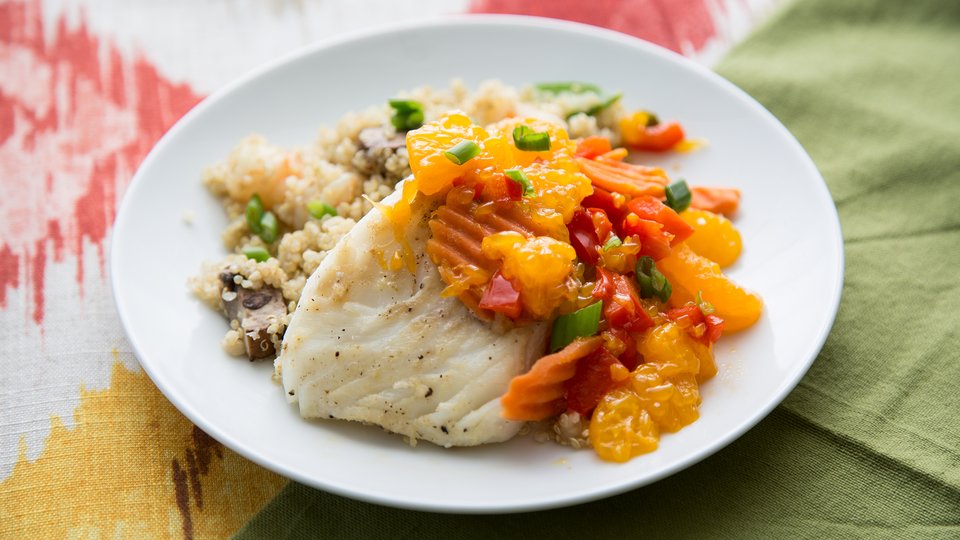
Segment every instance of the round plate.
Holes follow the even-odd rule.
[[[795,386],[820,350],[834,319],[842,285],[842,242],[837,214],[821,176],[800,145],[772,115],[731,83],[671,52],[627,36],[582,25],[524,17],[478,16],[450,18],[365,32],[315,46],[259,70],[203,101],[171,129],[143,162],[127,192],[115,223],[111,260],[112,283],[119,313],[132,346],[149,376],[177,408],[204,431],[243,456],[296,481],[350,497],[398,507],[449,512],[498,512],[542,509],[593,500],[645,485],[697,462],[732,441],[764,417]],[[701,419],[677,433],[664,435],[658,450],[623,464],[604,463],[591,451],[537,443],[528,437],[478,448],[444,449],[425,443],[414,448],[377,428],[341,422],[302,420],[271,378],[272,365],[230,358],[220,349],[225,320],[190,295],[185,284],[205,260],[218,260],[224,253],[220,235],[226,221],[221,207],[199,182],[203,167],[223,158],[243,136],[256,131],[277,145],[306,146],[312,142],[320,125],[333,125],[343,114],[385,101],[398,91],[424,85],[444,86],[457,76],[471,85],[494,77],[516,86],[542,81],[581,80],[623,92],[626,107],[652,109],[663,118],[680,120],[691,136],[709,140],[709,146],[693,153],[660,158],[667,171],[694,184],[735,186],[743,190],[743,203],[736,222],[744,238],[744,255],[728,273],[765,299],[765,313],[753,329],[723,338],[716,347],[720,375],[702,386]],[[182,218],[187,211],[193,214],[192,224]]]

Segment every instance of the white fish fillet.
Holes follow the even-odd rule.
[[[514,436],[523,424],[502,419],[500,400],[513,376],[525,371],[545,348],[546,327],[542,323],[498,333],[476,317],[458,299],[439,297],[445,286],[435,266],[423,252],[430,233],[427,224],[430,209],[415,203],[407,238],[417,256],[416,276],[403,269],[399,271],[382,270],[377,253],[392,254],[397,247],[391,225],[379,210],[373,209],[331,250],[308,281],[286,333],[277,365],[289,402],[298,404],[303,418],[335,418],[379,425],[389,431],[446,446],[467,446],[504,441]],[[384,202],[396,200],[397,192]]]

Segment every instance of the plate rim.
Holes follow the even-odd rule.
[[[357,500],[403,509],[447,513],[480,514],[525,512],[570,506],[617,495],[658,481],[696,464],[729,445],[770,414],[799,383],[819,354],[836,320],[843,288],[845,263],[842,230],[837,209],[826,183],[812,159],[792,133],[770,112],[746,92],[715,72],[679,54],[638,38],[612,30],[575,22],[523,15],[479,14],[448,14],[395,23],[380,24],[314,42],[264,63],[208,95],[194,106],[163,134],[140,164],[124,191],[111,231],[108,272],[113,299],[124,334],[142,368],[165,397],[178,411],[212,437],[243,457],[290,480]],[[343,485],[327,483],[267,457],[209,421],[176,392],[153,366],[132,329],[132,320],[119,296],[118,269],[121,263],[115,246],[126,230],[124,226],[131,213],[131,195],[143,184],[145,173],[172,140],[208,108],[247,84],[287,64],[328,49],[371,38],[418,29],[456,26],[481,27],[532,27],[570,32],[617,43],[675,63],[717,84],[768,121],[799,154],[807,175],[820,180],[814,184],[819,196],[829,201],[830,221],[836,240],[834,252],[836,282],[830,294],[829,313],[808,348],[800,356],[803,360],[794,377],[785,378],[767,403],[753,412],[725,434],[654,474],[570,495],[559,494],[520,504],[475,503],[445,502],[441,504],[403,500]]]

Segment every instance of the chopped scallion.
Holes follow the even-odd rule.
[[[246,222],[250,230],[255,234],[259,234],[262,230],[261,223],[265,210],[261,198],[255,193],[248,202],[245,211]]]
[[[666,204],[678,213],[687,209],[690,205],[692,199],[692,195],[686,182],[682,179],[665,187]]]
[[[514,128],[512,135],[515,145],[519,150],[526,151],[546,151],[550,150],[551,144],[549,132],[534,132],[529,126],[521,125]]]
[[[536,194],[533,184],[521,169],[511,169],[504,171],[504,174],[512,180],[520,184],[523,188],[523,196],[530,196]]]
[[[648,256],[643,256],[638,259],[635,269],[635,277],[638,282],[641,298],[656,298],[663,302],[667,302],[671,295],[672,291],[672,287],[665,277],[657,268],[653,259]]]
[[[245,247],[242,251],[245,256],[249,259],[254,260],[258,262],[263,262],[267,260],[271,257],[268,251],[261,247]]]
[[[702,299],[702,291],[698,291],[695,297],[695,303],[700,309],[703,315],[710,315],[715,313],[715,308],[712,303],[711,303]]]
[[[261,230],[258,235],[264,242],[271,243],[275,241],[279,235],[279,224],[276,217],[273,213],[268,211],[263,216],[260,222]]]
[[[599,94],[603,91],[596,85],[589,83],[573,81],[562,81],[560,82],[548,82],[538,83],[534,85],[535,89],[543,92],[555,94],[566,92],[577,94],[591,92]]]
[[[554,322],[550,342],[550,353],[555,352],[565,347],[579,337],[587,337],[595,335],[598,331],[602,308],[602,302],[598,301],[593,304],[571,313],[559,316]]]
[[[605,243],[603,246],[603,251],[607,251],[613,248],[621,246],[622,242],[618,236],[612,235]]]
[[[419,128],[423,124],[424,118],[424,112],[422,104],[413,100],[406,100],[392,99],[388,102],[395,112],[391,118],[391,122],[398,131],[407,131]]]
[[[307,210],[311,216],[317,219],[321,219],[325,216],[337,216],[337,210],[332,206],[320,200],[312,200],[307,205]]]
[[[469,140],[463,140],[444,153],[444,156],[456,165],[462,165],[480,154],[481,150],[479,146],[476,142]]]
[[[585,111],[586,115],[595,116],[618,101],[622,97],[622,93],[618,93],[615,94],[604,99],[599,103],[589,108]]]

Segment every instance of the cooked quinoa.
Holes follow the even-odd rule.
[[[218,261],[205,263],[199,274],[189,280],[190,291],[219,312],[241,292],[268,291],[281,298],[287,310],[268,316],[262,325],[273,350],[279,350],[280,342],[306,281],[334,245],[378,202],[394,191],[396,183],[411,173],[402,133],[398,133],[390,121],[394,110],[385,102],[359,112],[347,113],[333,128],[322,127],[314,144],[304,148],[280,148],[257,134],[246,136],[226,157],[203,171],[202,182],[221,202],[230,221],[221,236],[228,254]],[[572,138],[605,135],[616,145],[620,139],[616,120],[625,114],[618,100],[594,116],[580,112],[599,104],[603,97],[595,93],[547,93],[531,87],[518,90],[495,80],[485,81],[472,91],[461,81],[453,80],[448,88],[438,89],[426,86],[398,94],[397,98],[414,100],[423,105],[425,121],[431,121],[454,109],[460,109],[482,126],[516,115],[545,116],[565,124]],[[255,193],[263,200],[264,206],[278,218],[280,235],[269,245],[249,229],[244,210]],[[240,320],[230,320],[222,344],[225,351],[238,357],[248,353]],[[335,208],[336,216],[312,217],[307,208],[312,201],[321,201]],[[260,263],[242,254],[244,249],[263,248],[271,257]],[[579,439],[575,421],[554,436],[571,440]]]

